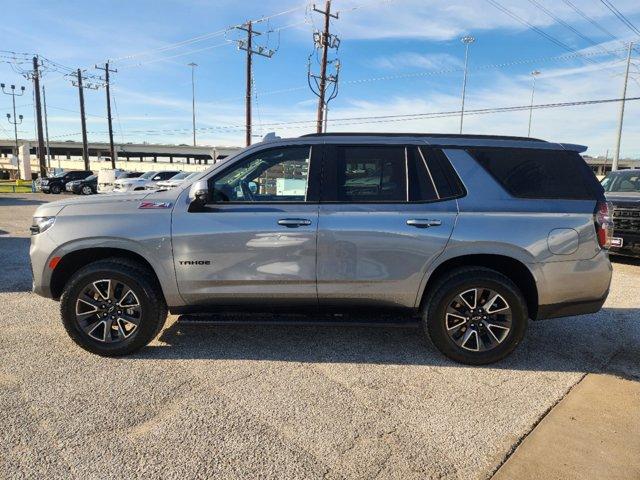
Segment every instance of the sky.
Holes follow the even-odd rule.
[[[30,81],[19,75],[30,64],[14,62],[27,57],[7,52],[36,53],[58,65],[47,62],[42,81],[46,89],[49,135],[52,140],[81,140],[78,93],[64,69],[86,69],[86,76],[102,74],[93,65],[109,60],[118,71],[111,78],[116,142],[191,144],[191,62],[195,62],[197,142],[203,145],[244,145],[245,53],[236,47],[244,32],[231,28],[248,20],[260,20],[254,27],[262,33],[253,42],[276,52],[269,58],[254,55],[254,143],[271,130],[284,137],[314,132],[317,99],[307,83],[308,62],[318,72],[312,33],[322,26],[322,18],[308,2],[297,0],[232,1],[228,0],[104,0],[20,1],[1,0],[0,82],[27,87],[24,96],[15,100],[24,119],[18,130],[20,138],[34,137],[33,89]],[[465,133],[527,136],[529,110],[474,115],[474,110],[530,105],[533,70],[537,70],[534,104],[544,104],[621,98],[627,52],[624,42],[637,41],[626,97],[640,97],[640,36],[597,0],[333,0],[332,8],[340,17],[331,21],[331,30],[341,39],[339,49],[329,57],[340,59],[339,91],[329,105],[329,131],[459,132],[459,114],[427,118],[423,114],[460,110],[465,48],[459,38],[470,34],[477,40],[470,45],[464,126]],[[534,110],[531,135],[548,140],[589,145],[589,155],[614,154],[620,102]],[[107,140],[105,88],[84,90],[90,142]],[[628,101],[621,150],[622,156],[640,157],[640,101]],[[635,27],[640,29],[640,3],[636,0],[609,0]],[[14,137],[5,113],[12,113],[10,96],[0,94],[0,138]],[[499,9],[501,5],[521,21]]]

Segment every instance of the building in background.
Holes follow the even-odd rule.
[[[116,168],[132,171],[162,170],[179,168],[184,171],[200,171],[240,151],[240,147],[197,146],[181,145],[123,143],[114,145],[117,157]],[[48,169],[81,170],[85,169],[82,157],[82,143],[73,141],[49,142],[50,159]],[[111,161],[108,143],[89,143],[90,168],[94,171],[111,168]],[[22,165],[30,165],[30,169],[23,170],[27,177],[36,177],[38,170],[38,162],[36,154],[37,142],[32,140],[19,140]],[[12,151],[15,142],[11,140],[0,140],[0,175],[7,177],[16,171],[17,167],[11,163]]]

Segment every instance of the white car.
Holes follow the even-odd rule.
[[[193,173],[186,172],[182,172],[168,180],[157,182],[157,184],[147,186],[146,189],[163,190],[168,190],[176,187],[188,180],[194,179],[197,176],[201,174],[201,172],[191,172]]]
[[[182,172],[179,171],[149,171],[137,178],[127,178],[119,179],[114,182],[114,189],[113,191],[118,193],[145,190],[148,185],[155,185],[157,182],[167,180]]]

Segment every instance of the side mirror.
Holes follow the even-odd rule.
[[[190,201],[189,211],[201,211],[209,202],[209,191],[208,182],[205,180],[200,180],[191,185],[189,192],[189,203]]]

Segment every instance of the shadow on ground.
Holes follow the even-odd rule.
[[[33,199],[25,197],[4,196],[3,194],[0,194],[0,207],[15,206],[19,206],[38,205],[43,204],[48,202],[44,200]],[[56,200],[53,197],[51,201]]]
[[[155,344],[128,358],[135,359],[165,359],[254,360],[309,363],[345,363],[398,365],[460,366],[443,357],[424,336],[421,329],[375,326],[255,325],[196,325],[177,321],[164,330],[160,338],[161,344]],[[640,356],[640,309],[604,309],[597,314],[536,322],[531,323],[524,341],[511,356],[501,362],[483,368],[518,370],[602,372],[606,371],[640,379],[640,367],[637,361]],[[332,321],[329,317],[322,315],[313,318],[318,321]],[[627,337],[621,338],[620,332],[631,332]],[[609,368],[613,359],[617,366]]]
[[[610,259],[614,264],[617,263],[629,265],[640,266],[640,257],[630,257],[615,255],[610,255]]]
[[[25,292],[30,291],[32,286],[31,281],[29,250],[30,239],[22,237],[12,237],[0,236],[0,292]]]

